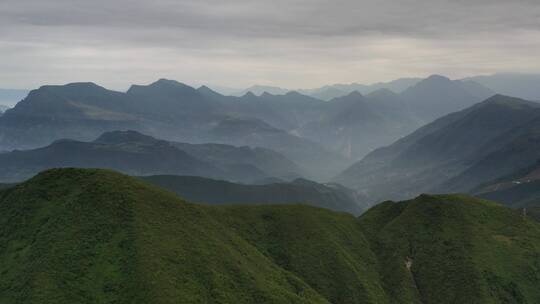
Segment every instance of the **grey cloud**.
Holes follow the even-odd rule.
[[[48,81],[97,80],[116,86],[125,86],[132,81],[148,81],[150,77],[168,76],[199,83],[213,82],[228,85],[243,86],[257,82],[287,86],[310,86],[339,81],[379,81],[401,76],[414,76],[432,73],[447,73],[453,76],[501,71],[528,71],[540,69],[538,60],[540,31],[540,0],[375,0],[365,1],[343,0],[276,0],[270,1],[248,0],[198,0],[188,1],[158,0],[97,0],[91,1],[69,0],[2,0],[0,4],[0,69],[10,72],[0,78],[0,86],[26,86]]]

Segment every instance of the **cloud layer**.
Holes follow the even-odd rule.
[[[405,76],[423,76],[436,73],[459,77],[482,73],[505,72],[540,72],[540,0],[371,0],[367,1],[341,0],[328,1],[316,0],[219,0],[153,0],[98,0],[90,1],[68,0],[3,0],[0,4],[0,70],[0,87],[33,87],[46,83],[63,83],[73,81],[95,81],[110,87],[121,89],[132,83],[145,83],[161,77],[174,78],[192,84],[218,84],[226,86],[244,87],[255,83],[293,87],[312,87],[334,82],[373,82]]]

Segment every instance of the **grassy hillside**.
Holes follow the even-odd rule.
[[[414,296],[411,292],[410,277],[417,289],[416,296],[424,303],[537,303],[540,299],[540,294],[537,287],[540,282],[540,226],[533,221],[522,217],[520,212],[490,202],[463,196],[432,196],[422,195],[414,200],[400,203],[387,202],[375,207],[362,216],[361,221],[363,227],[374,243],[375,251],[380,258],[382,267],[381,271],[387,288],[396,300]],[[405,271],[404,263],[410,261],[410,271]]]
[[[540,225],[496,204],[460,196],[422,196],[412,201],[396,203],[388,202],[374,208],[361,217],[305,206],[201,206],[188,203],[174,195],[133,178],[105,170],[58,169],[44,172],[27,182],[0,192],[0,303],[397,303],[538,303],[540,299]],[[406,261],[411,261],[411,269],[407,269]]]

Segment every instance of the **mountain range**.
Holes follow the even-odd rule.
[[[267,148],[278,152],[307,169],[310,179],[327,180],[377,147],[389,144],[439,115],[443,115],[479,101],[490,95],[490,91],[478,85],[457,81],[439,76],[432,76],[399,94],[382,89],[365,96],[356,91],[342,97],[327,102],[295,92],[289,92],[284,95],[263,94],[259,96],[249,93],[240,97],[224,96],[204,86],[197,89],[175,81],[162,79],[149,85],[134,85],[125,93],[108,90],[92,83],[75,83],[62,86],[45,86],[33,91],[22,101],[0,118],[0,150],[36,148],[62,138],[86,141],[92,140],[104,132],[130,129],[171,141],[194,143],[218,143]]]
[[[55,169],[43,173],[22,184],[0,191],[0,290],[3,303],[157,303],[213,301],[217,303],[440,303],[536,303],[540,301],[539,280],[540,224],[514,210],[486,201],[463,196],[422,196],[408,201],[383,203],[357,218],[350,215],[302,205],[260,206],[204,206],[188,203],[172,193],[152,186],[138,179],[103,170]]]
[[[336,181],[353,188],[371,197],[375,201],[412,197],[423,192],[441,193],[454,192],[467,192],[484,183],[507,175],[536,163],[540,150],[537,141],[538,122],[540,118],[540,104],[501,95],[496,95],[467,109],[447,115],[421,128],[391,145],[376,150],[338,176]]]
[[[287,180],[295,179],[304,175],[303,169],[279,153],[263,148],[235,147],[230,145],[202,144],[198,145],[164,141],[133,131],[116,131],[104,133],[95,140],[88,142],[69,140],[58,140],[47,146],[37,149],[0,153],[0,182],[9,183],[23,181],[46,169],[67,167],[90,168],[105,168],[117,170],[130,175],[148,175],[165,174],[203,176],[250,183],[272,178]]]
[[[188,201],[213,205],[230,205],[234,204],[253,205],[270,205],[300,203],[341,212],[347,212],[358,216],[367,209],[365,198],[359,195],[354,191],[337,184],[320,184],[304,179],[297,179],[290,182],[276,181],[260,185],[239,184],[226,181],[210,179],[202,177],[161,175],[142,177],[145,181],[154,184],[177,194]]]
[[[474,76],[468,77],[460,80],[466,83],[472,82],[481,85],[493,92],[504,95],[516,97],[529,100],[540,101],[540,90],[537,85],[540,80],[540,75],[536,74],[496,73],[498,74]],[[396,93],[400,93],[415,85],[424,78],[401,78],[388,82],[380,82],[369,85],[357,83],[328,85],[312,89],[296,89],[295,91],[323,100],[329,101],[334,98],[344,96],[354,91],[357,91],[365,95],[380,89],[388,89]],[[293,90],[274,86],[255,85],[244,90],[219,90],[222,94],[229,95],[241,96],[249,92],[260,95],[266,92],[272,94],[284,94]]]

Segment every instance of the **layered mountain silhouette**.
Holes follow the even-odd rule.
[[[106,303],[170,303],[171,299],[183,303],[209,299],[225,303],[534,303],[540,302],[538,257],[540,253],[540,225],[520,213],[493,203],[464,196],[421,196],[411,201],[383,203],[357,218],[347,214],[301,205],[261,206],[204,206],[188,203],[175,195],[140,180],[105,170],[57,169],[42,173],[29,181],[0,192],[0,291],[4,302],[45,303],[99,302]]]
[[[385,89],[398,93],[402,92],[408,88],[416,84],[422,80],[421,78],[402,78],[387,82],[380,82],[368,85],[358,83],[329,85],[313,89],[306,89],[298,90],[300,93],[324,100],[331,100],[335,98],[344,96],[356,91],[364,95],[369,94],[378,90]]]
[[[237,147],[226,145],[191,145],[161,140],[133,131],[117,131],[104,133],[94,141],[86,142],[71,140],[60,140],[42,148],[29,150],[0,153],[0,182],[19,182],[31,177],[44,169],[63,167],[96,168],[105,168],[112,169],[132,175],[144,175],[167,174],[201,176],[244,182],[253,182],[273,177],[287,180],[300,177],[303,173],[300,167],[277,152],[261,148]]]
[[[540,101],[540,89],[538,85],[540,82],[540,74],[520,74],[504,73],[502,74],[486,75],[467,78],[466,80],[471,80],[484,86],[500,94],[517,97],[529,100]]]
[[[507,175],[521,168],[525,168],[536,162],[538,158],[539,147],[535,143],[537,122],[540,117],[540,104],[501,95],[497,95],[483,102],[461,111],[443,117],[419,129],[410,135],[387,147],[378,149],[342,173],[336,181],[370,194],[376,200],[410,197],[423,192],[466,192],[485,182]]]
[[[327,180],[378,147],[387,145],[411,132],[426,122],[480,100],[479,96],[489,94],[489,90],[471,82],[453,81],[440,76],[432,76],[399,94],[386,89],[376,90],[365,96],[356,91],[330,101],[324,101],[292,91],[282,95],[274,95],[266,92],[258,96],[250,92],[240,97],[222,95],[204,86],[197,89],[172,80],[161,79],[149,85],[134,85],[126,93],[111,91],[92,83],[75,83],[62,86],[45,86],[33,91],[22,101],[0,118],[0,150],[27,149],[42,147],[56,140],[66,138],[83,141],[90,141],[105,132],[117,130],[134,130],[166,140],[199,144],[212,142],[226,144],[266,148],[277,151],[306,169],[308,178],[320,181]]]
[[[181,197],[192,202],[203,203],[212,205],[249,204],[263,205],[300,203],[322,208],[359,215],[368,208],[363,197],[354,191],[337,184],[321,184],[303,179],[297,179],[291,182],[278,182],[261,185],[252,185],[240,184],[200,177],[160,175],[162,176],[151,176],[142,178],[146,181],[176,193]]]
[[[426,123],[450,113],[467,108],[495,94],[494,92],[490,90],[472,82],[465,82],[458,80],[453,81],[443,76],[437,75],[433,75],[404,90],[401,97],[414,112],[417,118]]]
[[[333,147],[351,159],[358,159],[370,152],[376,147],[383,145],[412,131],[420,125],[413,117],[406,104],[402,103],[397,95],[389,91],[377,91],[366,97],[355,91],[345,96],[334,99],[326,104],[326,108],[321,115],[321,119],[307,124],[298,130],[298,134],[314,141],[323,143],[328,147]]]

